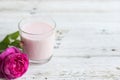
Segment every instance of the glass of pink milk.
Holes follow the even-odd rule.
[[[55,20],[51,20],[53,19],[48,17],[42,16],[33,16],[28,18],[22,19],[19,23],[19,30],[21,38],[21,40],[23,44],[23,49],[24,53],[28,54],[28,56],[30,60],[30,62],[34,63],[38,63],[42,64],[48,62],[51,58],[53,54],[53,50],[55,38],[55,32],[54,34],[56,25],[54,21]]]

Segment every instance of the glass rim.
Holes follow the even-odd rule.
[[[53,23],[53,28],[50,30],[46,32],[42,33],[32,33],[25,31],[21,29],[22,25],[21,27],[22,20],[23,21],[26,19],[30,19],[28,18],[22,18],[18,23],[18,27],[19,31],[20,31],[27,34],[32,35],[43,35],[48,33],[56,29],[56,23],[53,19],[53,18],[50,17],[50,18]]]

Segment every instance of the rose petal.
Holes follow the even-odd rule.
[[[10,79],[14,79],[20,77],[21,76],[27,71],[29,63],[28,58],[26,55],[27,54],[17,53],[15,54],[11,54],[4,59],[4,63],[3,72],[6,78]]]
[[[2,59],[0,57],[0,78],[3,78],[4,76],[2,72],[1,65],[2,67]]]
[[[17,53],[21,53],[21,52],[18,48],[14,47],[12,47],[15,51]]]
[[[10,47],[8,48],[3,52],[1,53],[0,58],[4,59],[7,55],[15,53],[21,53],[21,52],[18,48],[14,47]]]
[[[20,50],[18,48],[14,47],[10,47],[8,48],[3,52],[0,54],[0,78],[5,78],[5,76],[7,80],[13,79],[21,76],[25,73],[28,67],[29,61],[28,60],[28,56],[27,58],[26,54],[22,54]],[[17,66],[20,68],[17,70],[15,70],[14,67]],[[23,63],[24,63],[22,67],[21,65],[23,64],[19,61],[23,59]],[[15,57],[16,59],[17,62],[15,64]],[[19,59],[18,57],[19,55]]]
[[[14,47],[10,47],[6,49],[6,52],[11,53],[21,53],[21,52],[18,48]]]

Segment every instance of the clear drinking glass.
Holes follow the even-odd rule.
[[[28,18],[25,18],[20,21],[18,26],[21,38],[21,40],[23,44],[23,49],[24,53],[28,54],[28,56],[30,60],[30,62],[35,63],[40,63],[40,64],[48,62],[51,58],[53,54],[53,50],[55,38],[55,31],[56,25],[53,19],[49,17],[43,16],[32,16]]]

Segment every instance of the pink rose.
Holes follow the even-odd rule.
[[[0,77],[3,78],[10,79],[14,79],[22,76],[27,70],[29,65],[29,61],[27,55],[22,53],[20,50],[15,47],[9,47],[11,48],[7,48],[4,52],[1,53],[3,54],[0,54]]]

